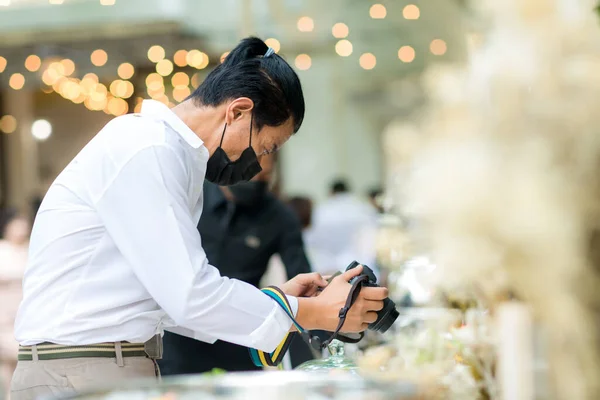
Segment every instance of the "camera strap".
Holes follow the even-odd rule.
[[[250,356],[253,362],[257,367],[274,366],[280,364],[296,334],[299,334],[306,343],[316,350],[320,350],[326,347],[336,338],[341,341],[347,343],[358,343],[364,336],[364,332],[360,333],[357,338],[348,337],[339,333],[343,326],[346,320],[347,314],[359,295],[363,282],[368,281],[368,276],[358,276],[353,282],[344,306],[338,312],[339,322],[335,330],[328,339],[322,342],[318,336],[313,335],[308,331],[301,327],[294,317],[293,311],[286,296],[279,288],[272,286],[262,289],[262,292],[272,298],[286,313],[292,321],[298,332],[289,332],[273,352],[269,353],[254,349],[249,349]]]

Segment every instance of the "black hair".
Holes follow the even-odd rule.
[[[305,112],[305,104],[301,84],[298,76],[289,64],[280,56],[274,53],[265,58],[264,56],[269,48],[262,40],[254,37],[249,37],[241,41],[227,56],[206,78],[198,88],[188,97],[200,105],[211,106],[215,107],[228,100],[243,97],[249,97],[254,103],[253,116],[254,122],[259,130],[264,126],[279,126],[283,124],[291,117],[294,124],[294,132],[298,131],[303,121]]]
[[[301,224],[303,229],[307,228],[311,225],[312,215],[312,202],[309,198],[300,196],[290,198],[287,202],[288,206],[294,211],[298,218]]]
[[[368,196],[369,198],[374,199],[383,194],[383,190],[380,188],[374,188],[370,190],[369,189]]]
[[[345,180],[341,179],[335,179],[337,180],[333,181],[330,187],[330,190],[332,194],[345,193],[349,191],[349,186]]]
[[[5,230],[10,223],[15,219],[19,217],[18,209],[13,208],[8,208],[4,209],[0,209],[0,239],[4,239]]]

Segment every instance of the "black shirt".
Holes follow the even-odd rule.
[[[301,227],[297,217],[291,209],[269,192],[265,194],[264,200],[256,206],[252,207],[237,205],[233,202],[227,200],[219,187],[206,181],[204,188],[204,201],[202,215],[198,227],[209,263],[219,269],[222,275],[244,281],[257,287],[266,270],[269,261],[274,254],[279,254],[286,268],[288,277],[292,278],[298,274],[310,272],[310,266],[305,253],[302,238]]]
[[[202,240],[202,244],[210,264],[218,268],[223,276],[240,279],[257,287],[266,270],[269,261],[274,254],[279,254],[286,268],[288,277],[292,278],[298,274],[310,272],[310,266],[304,250],[300,223],[292,210],[270,193],[266,193],[263,201],[252,207],[238,205],[227,200],[219,187],[209,182],[205,182],[203,211],[198,227]],[[174,375],[207,372],[217,367],[229,371],[243,371],[259,369],[252,364],[247,348],[217,340],[216,344],[209,344],[171,333],[166,332],[164,338],[164,354],[159,363],[163,375]],[[302,340],[294,340],[290,349],[292,360],[294,366],[313,357]]]

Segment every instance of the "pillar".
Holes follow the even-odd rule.
[[[25,90],[16,91],[9,89],[3,94],[3,109],[6,114],[14,116],[17,121],[17,131],[6,135],[4,143],[7,160],[6,165],[7,191],[6,206],[18,208],[21,212],[28,212],[31,200],[38,194],[39,184],[39,167],[37,143],[31,134],[31,127],[34,116],[34,97],[32,92]]]

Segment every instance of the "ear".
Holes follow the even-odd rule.
[[[231,125],[234,121],[243,120],[244,118],[248,118],[248,124],[249,122],[254,105],[253,101],[249,98],[245,97],[241,97],[231,101],[228,106],[226,112],[226,121],[228,125]]]

